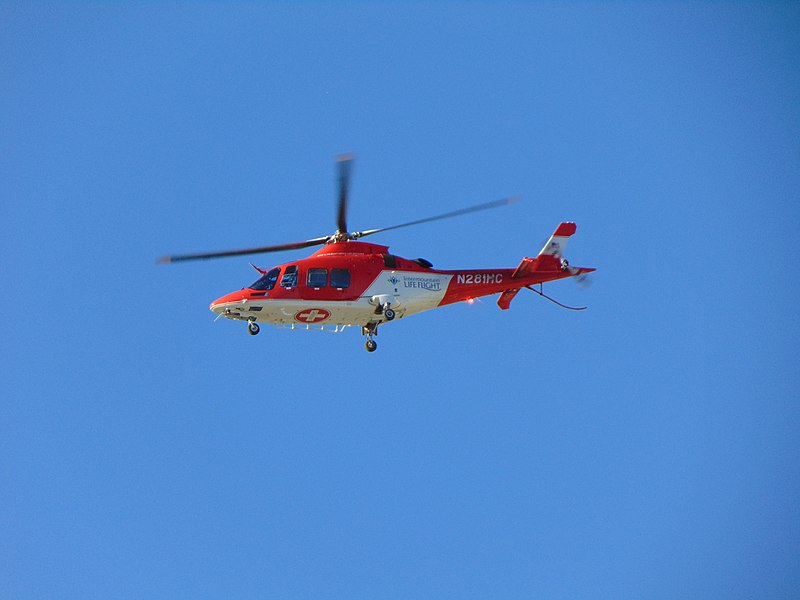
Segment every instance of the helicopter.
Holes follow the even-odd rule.
[[[576,231],[576,223],[567,222],[560,223],[536,257],[525,257],[516,268],[453,270],[434,269],[430,262],[422,258],[408,259],[391,254],[387,246],[359,241],[363,237],[401,228],[504,206],[517,201],[519,197],[511,197],[388,227],[350,232],[346,223],[353,155],[340,155],[338,159],[338,187],[337,228],[334,234],[300,242],[228,251],[164,256],[157,263],[169,263],[302,249],[321,245],[311,256],[267,269],[250,264],[260,273],[258,279],[249,286],[215,299],[209,309],[219,317],[246,322],[248,333],[254,336],[260,332],[260,322],[290,329],[342,331],[351,326],[360,327],[367,352],[374,352],[377,348],[375,338],[381,325],[425,311],[460,302],[472,303],[478,298],[498,294],[497,305],[505,311],[520,290],[528,289],[566,309],[583,311],[585,307],[567,307],[542,292],[542,283],[573,277],[582,280],[595,268],[570,266],[563,254],[569,239]]]

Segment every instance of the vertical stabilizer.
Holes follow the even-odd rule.
[[[576,224],[573,222],[565,222],[560,224],[556,230],[539,253],[539,256],[547,255],[555,257],[559,259],[562,258],[567,245],[568,239],[576,232]]]

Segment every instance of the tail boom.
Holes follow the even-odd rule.
[[[570,267],[563,257],[563,252],[570,236],[574,235],[576,228],[575,222],[561,223],[537,256],[533,258],[525,257],[515,269],[472,270],[458,271],[438,271],[438,273],[451,276],[447,289],[438,306],[442,306],[500,293],[498,304],[501,309],[508,309],[512,300],[520,289],[542,283],[577,276],[594,271],[594,268],[578,267]]]

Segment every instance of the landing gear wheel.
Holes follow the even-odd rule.
[[[370,339],[365,342],[365,347],[368,352],[374,352],[377,348],[377,344],[374,340]]]
[[[248,323],[248,333],[253,336],[257,335],[260,331],[260,326],[256,323],[252,321]]]
[[[389,321],[393,320],[395,318],[396,314],[394,310],[390,308],[385,308],[384,313],[383,313],[386,320]]]

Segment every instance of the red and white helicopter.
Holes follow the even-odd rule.
[[[378,347],[374,339],[380,325],[427,310],[499,293],[498,304],[501,309],[508,309],[513,298],[523,288],[529,289],[565,308],[577,309],[560,304],[542,292],[541,283],[573,277],[582,278],[595,268],[571,267],[563,256],[569,237],[575,233],[576,225],[571,222],[561,223],[536,257],[523,259],[516,268],[465,270],[439,270],[423,259],[410,260],[391,254],[387,246],[357,241],[369,235],[510,204],[516,198],[508,198],[394,226],[357,232],[348,232],[346,216],[352,157],[343,156],[338,159],[339,187],[337,229],[334,234],[301,242],[238,250],[162,257],[158,262],[165,263],[299,249],[321,245],[311,256],[268,269],[255,268],[262,275],[250,286],[223,296],[212,302],[209,308],[220,317],[247,322],[249,334],[256,335],[260,330],[259,323],[269,323],[289,329],[326,329],[339,332],[350,326],[358,326],[367,338],[365,346],[370,353]]]

